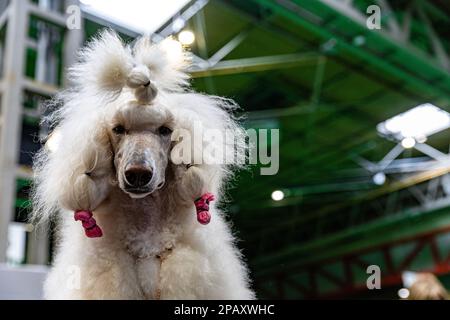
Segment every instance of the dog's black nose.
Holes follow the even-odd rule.
[[[142,188],[148,185],[150,182],[152,178],[152,172],[153,171],[148,168],[139,166],[133,166],[128,168],[125,172],[125,178],[127,183],[129,187],[134,188]]]

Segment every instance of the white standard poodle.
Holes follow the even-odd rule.
[[[222,212],[215,207],[223,191],[223,184],[242,163],[245,152],[245,132],[230,114],[236,106],[230,100],[194,93],[188,89],[188,76],[184,71],[189,63],[188,54],[179,48],[178,43],[169,39],[153,45],[147,37],[140,38],[133,46],[127,45],[112,31],[104,31],[80,52],[80,62],[68,70],[72,88],[61,93],[54,101],[56,109],[47,119],[50,126],[55,128],[46,147],[35,157],[35,185],[33,199],[33,219],[37,223],[57,217],[57,244],[54,262],[44,286],[45,298],[50,299],[254,299],[254,293],[251,289],[247,269]],[[203,132],[234,133],[232,138],[208,140],[209,134],[204,134],[199,143],[193,143],[191,138],[198,134],[195,127]],[[201,152],[209,148],[208,162],[202,161]],[[226,161],[222,161],[223,154],[227,154]],[[215,195],[216,201],[209,203]]]

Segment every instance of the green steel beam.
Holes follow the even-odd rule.
[[[333,0],[319,0],[315,1],[303,0],[293,0],[294,2],[310,9],[315,14],[325,18],[329,14],[338,14],[343,21],[352,25],[352,29],[371,37],[376,45],[376,47],[386,47],[394,49],[396,53],[400,54],[406,59],[402,61],[402,66],[414,72],[423,68],[423,72],[434,72],[430,80],[436,76],[443,76],[450,80],[450,74],[443,69],[436,58],[408,43],[395,38],[385,31],[385,26],[381,26],[381,30],[369,30],[366,25],[367,14],[361,12],[350,5],[346,5],[339,1]]]
[[[387,59],[380,57],[362,47],[355,46],[345,38],[299,16],[296,12],[292,10],[292,6],[296,6],[300,9],[306,9],[318,16],[322,18],[329,14],[340,15],[338,12],[319,1],[300,1],[290,2],[290,9],[276,2],[269,0],[256,0],[260,5],[273,11],[277,14],[286,18],[324,40],[335,39],[337,49],[363,60],[387,75],[393,76],[421,91],[438,96],[443,96],[450,102],[450,91],[429,82],[438,79],[445,85],[450,85],[450,74],[432,62],[432,59],[420,56],[407,49],[401,47],[397,44],[393,43],[377,31],[368,30],[351,19],[346,18],[348,23],[352,24],[355,35],[364,35],[367,42],[379,47],[388,47],[396,52],[400,53],[405,58],[400,62],[402,66],[388,62]],[[422,77],[418,77],[417,70],[421,72]],[[427,76],[426,80],[423,76]]]
[[[444,12],[439,8],[434,5],[431,1],[427,0],[415,0],[419,3],[430,13],[438,18],[443,20],[447,23],[450,23],[450,18],[446,12]]]
[[[216,76],[234,74],[240,74],[250,72],[259,72],[284,68],[290,68],[305,64],[315,63],[320,56],[319,56],[317,52],[305,53],[289,54],[272,56],[247,58],[221,61],[210,67],[203,69],[193,69],[189,72],[193,78]]]
[[[345,192],[350,192],[370,190],[376,187],[373,182],[370,181],[366,182],[358,182],[336,183],[312,185],[304,187],[284,188],[279,189],[284,192],[286,198],[282,201],[274,201],[270,199],[265,200],[251,201],[246,202],[239,205],[239,209],[246,212],[245,213],[247,219],[252,216],[259,216],[261,213],[261,209],[292,206],[303,203],[308,196],[319,196],[325,194]],[[311,218],[316,217],[313,214]],[[269,195],[263,195],[267,197]]]
[[[299,267],[310,264],[343,256],[372,247],[379,246],[446,227],[450,226],[450,211],[449,204],[440,208],[430,209],[424,212],[424,209],[411,209],[395,215],[380,219],[371,223],[354,227],[333,235],[299,245],[293,245],[286,249],[275,254],[263,256],[253,261],[253,270],[257,270],[256,276],[262,276],[280,271],[280,263],[285,267],[290,267],[286,264],[288,260],[292,266]]]
[[[284,169],[279,174],[272,176],[268,176],[261,180],[258,185],[254,185],[245,190],[241,190],[241,196],[245,194],[245,201],[241,202],[242,207],[252,211],[255,207],[255,198],[258,194],[254,190],[271,189],[268,187],[274,187],[274,183],[280,183],[284,178],[288,179],[300,172],[306,171],[316,168],[318,164],[322,164],[331,161],[335,164],[348,159],[344,157],[337,157],[344,153],[351,150],[354,153],[362,152],[367,150],[367,142],[376,138],[376,132],[363,132],[353,132],[341,139],[344,143],[338,147],[335,147],[335,142],[333,141],[325,145],[321,145],[316,148],[307,149],[303,150],[299,150],[297,154],[300,159],[307,159],[299,165]],[[273,202],[259,202],[259,208],[270,207]],[[295,199],[296,203],[298,203],[300,199]],[[298,146],[293,145],[293,148],[298,148]],[[293,140],[291,137],[291,140],[287,142],[288,144]],[[315,153],[322,150],[322,152],[318,154]],[[324,149],[330,150],[325,153]],[[283,188],[283,185],[278,186]]]
[[[336,212],[338,210],[344,210],[355,204],[374,199],[383,195],[398,191],[429,180],[448,174],[450,171],[450,167],[445,167],[422,172],[414,175],[365,193],[361,194],[342,202],[324,207],[315,212],[314,212],[290,219],[286,219],[276,225],[271,226],[268,228],[261,230],[257,236],[262,236],[262,235],[270,237],[272,235],[295,224],[303,223],[307,223],[312,220],[324,217]],[[278,202],[277,206],[290,205],[300,202],[299,201],[298,197],[293,199],[286,199]],[[255,237],[250,237],[249,241],[255,239]]]

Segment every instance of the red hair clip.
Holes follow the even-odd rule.
[[[194,201],[197,213],[197,218],[198,222],[204,225],[208,224],[211,220],[211,216],[209,212],[209,204],[210,202],[215,200],[214,194],[210,193],[206,193]]]
[[[93,215],[91,211],[85,210],[79,210],[74,213],[74,217],[75,221],[81,221],[87,237],[91,238],[102,237],[103,234],[101,228],[97,225],[96,221],[93,217]]]

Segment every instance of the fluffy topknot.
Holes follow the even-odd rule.
[[[166,39],[154,45],[148,37],[142,37],[133,46],[125,44],[114,31],[105,30],[90,42],[79,54],[79,62],[69,69],[69,78],[77,91],[102,96],[116,96],[126,87],[133,89],[137,100],[142,104],[150,103],[156,96],[158,90],[173,92],[182,92],[188,84],[189,76],[184,71],[189,65],[190,58],[179,43],[171,39]]]

